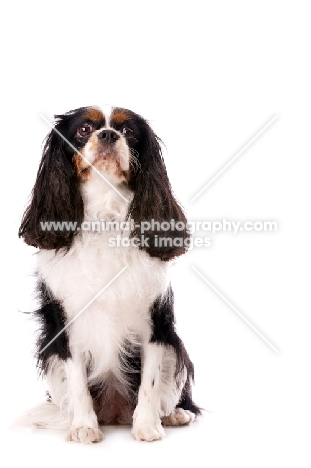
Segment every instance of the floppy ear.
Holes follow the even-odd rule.
[[[80,224],[83,218],[83,202],[80,194],[78,181],[75,174],[71,161],[71,156],[66,157],[66,153],[64,148],[66,144],[63,140],[53,129],[46,139],[36,181],[32,193],[31,200],[23,216],[21,225],[19,231],[19,237],[23,237],[27,244],[43,249],[58,249],[64,247],[69,248],[77,231],[75,230],[49,230],[47,229],[43,230],[40,223],[57,221],[62,222],[76,222]],[[56,128],[61,126],[56,123]]]
[[[190,236],[186,226],[187,220],[181,207],[174,195],[169,181],[161,151],[160,140],[145,121],[143,121],[143,134],[142,144],[139,150],[139,160],[141,169],[134,179],[133,184],[134,197],[129,208],[129,216],[134,220],[136,225],[142,222],[150,223],[150,228],[148,228],[143,233],[141,227],[136,227],[131,237],[140,237],[143,235],[146,242],[140,243],[140,248],[148,252],[151,257],[158,257],[165,262],[185,253],[189,246],[187,240]],[[166,226],[172,221],[176,222],[183,223],[184,228],[180,230],[173,229]],[[161,224],[164,222],[162,230],[157,230],[152,229],[152,220]],[[155,222],[154,226],[158,226]]]

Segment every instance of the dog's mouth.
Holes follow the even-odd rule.
[[[110,172],[115,170],[118,171],[129,171],[129,164],[126,160],[126,158],[123,158],[118,152],[111,148],[108,148],[104,150],[97,153],[94,158],[92,164],[93,166],[102,171],[106,171]]]
[[[126,157],[122,157],[122,151],[121,153],[114,148],[110,147],[99,148],[91,154],[83,156],[78,154],[74,156],[74,164],[77,175],[79,176],[82,182],[88,181],[92,175],[92,166],[96,172],[100,172],[106,177],[111,177],[117,181],[123,181],[128,179],[129,167]]]
[[[92,163],[92,167],[93,166],[100,170],[108,173],[115,170],[119,171],[120,170],[122,165],[121,162],[120,157],[113,151],[108,150],[108,151],[101,152],[95,156],[95,158]]]
[[[114,161],[117,163],[119,163],[119,157],[112,151],[103,151],[95,156],[95,158],[93,162],[93,166],[94,165],[99,162],[106,161]]]

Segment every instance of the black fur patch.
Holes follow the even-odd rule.
[[[132,237],[137,237],[140,239],[143,234],[148,243],[148,247],[143,247],[151,257],[157,257],[164,261],[168,261],[185,253],[189,246],[188,242],[190,235],[187,229],[187,220],[182,208],[174,196],[166,170],[160,144],[161,140],[152,130],[145,119],[137,115],[135,119],[140,131],[140,137],[135,148],[138,155],[140,170],[132,181],[131,188],[134,193],[134,197],[130,205],[128,215],[136,221],[146,221],[150,223],[154,220],[160,223],[173,221],[183,223],[184,227],[181,231],[171,229],[155,231],[150,228],[143,232],[139,227],[135,227]],[[162,241],[161,246],[159,243],[159,237]]]
[[[59,249],[63,247],[70,248],[73,239],[77,232],[73,230],[42,230],[40,223],[55,221],[64,222],[74,221],[79,226],[83,220],[83,203],[79,188],[79,184],[69,157],[67,156],[68,150],[65,143],[59,135],[52,131],[48,136],[46,140],[41,161],[39,168],[35,185],[32,192],[32,198],[23,216],[22,222],[19,231],[19,237],[23,237],[27,244],[43,249]],[[55,126],[59,131],[63,130],[60,122]]]
[[[198,416],[201,412],[200,408],[192,401],[191,383],[194,379],[194,367],[191,361],[182,341],[177,334],[175,327],[174,304],[174,294],[170,285],[164,297],[162,296],[155,301],[151,309],[152,329],[152,334],[150,342],[171,346],[175,350],[177,359],[176,374],[176,379],[184,367],[187,369],[187,379],[182,392],[181,398],[177,406],[191,411]]]
[[[65,360],[71,357],[67,332],[65,331],[58,336],[43,352],[39,353],[64,327],[66,323],[65,318],[64,310],[60,302],[56,300],[44,282],[40,282],[38,286],[38,290],[40,297],[40,301],[41,305],[39,309],[34,312],[35,316],[40,324],[39,335],[37,341],[37,350],[36,354],[38,367],[40,371],[45,373],[48,368],[48,361],[53,355],[57,355],[60,359]]]

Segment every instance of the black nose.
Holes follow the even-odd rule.
[[[113,130],[103,130],[97,137],[107,143],[113,143],[119,139],[119,135]]]

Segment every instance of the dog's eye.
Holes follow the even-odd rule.
[[[78,128],[77,132],[80,137],[84,137],[89,135],[92,131],[93,130],[91,125],[87,124],[85,124]]]
[[[122,132],[123,135],[126,136],[132,136],[134,132],[133,131],[133,130],[127,127],[123,127]]]

